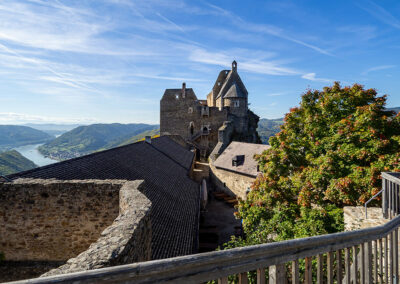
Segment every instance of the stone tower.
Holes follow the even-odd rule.
[[[176,135],[181,137],[190,145],[198,149],[203,156],[218,155],[233,140],[246,142],[259,143],[260,141],[256,131],[259,118],[248,109],[248,93],[237,71],[237,62],[233,60],[231,70],[222,70],[219,74],[211,92],[207,96],[207,100],[198,100],[192,88],[187,88],[184,82],[181,89],[166,89],[166,90],[160,102],[160,135]]]

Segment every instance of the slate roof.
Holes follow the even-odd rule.
[[[62,180],[79,179],[120,179],[133,180],[144,179],[146,186],[143,193],[152,203],[152,259],[159,259],[191,254],[197,251],[197,244],[199,213],[199,186],[188,177],[188,173],[194,154],[167,137],[153,138],[151,144],[144,142],[139,142],[84,156],[7,176],[12,179],[21,178],[40,178],[47,179],[54,178]]]
[[[239,75],[236,70],[231,70],[228,74],[224,81],[220,90],[217,96],[217,98],[221,97],[221,95],[223,99],[227,93],[232,86],[232,85],[236,84],[241,93],[245,95],[246,98],[248,94],[248,92],[243,83]]]
[[[236,83],[234,83],[226,93],[224,96],[224,98],[245,98],[247,97],[246,94],[243,93]]]
[[[227,147],[215,161],[214,164],[215,167],[237,173],[242,174],[253,177],[256,177],[258,173],[257,170],[257,163],[253,158],[255,154],[260,154],[264,151],[271,147],[269,145],[238,142],[234,141]],[[244,163],[238,166],[232,166],[232,159],[238,155],[245,155]]]

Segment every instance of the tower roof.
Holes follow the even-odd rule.
[[[216,98],[222,97],[223,98],[234,97],[238,97],[247,98],[248,94],[248,92],[243,83],[238,73],[237,72],[237,65],[236,61],[233,61],[232,66],[232,70],[230,70],[226,77],[218,94]]]

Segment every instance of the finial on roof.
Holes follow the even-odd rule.
[[[232,63],[232,71],[236,71],[237,69],[237,62],[234,60]]]
[[[186,84],[184,81],[182,84],[182,97],[185,98],[186,88]]]

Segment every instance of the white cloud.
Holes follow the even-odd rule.
[[[97,122],[92,118],[78,118],[56,117],[52,117],[37,115],[23,114],[19,113],[7,112],[0,112],[0,124],[13,124],[36,123],[66,123],[89,124]]]
[[[362,75],[366,75],[371,72],[383,70],[390,69],[397,67],[396,65],[382,65],[378,66],[372,67],[366,70],[361,73]]]
[[[304,79],[312,81],[323,82],[329,83],[335,81],[335,80],[324,78],[318,78],[316,77],[316,73],[306,73],[308,74],[303,74],[301,77]]]
[[[244,54],[253,54],[253,51],[248,50],[222,52],[210,52],[206,50],[202,49],[195,49],[189,54],[189,59],[195,62],[205,63],[207,64],[223,66],[230,69],[233,59],[237,60],[240,64],[239,69],[250,72],[255,73],[270,75],[296,75],[300,74],[300,72],[292,68],[282,66],[278,63],[273,61],[267,61],[262,59],[254,58],[249,58]],[[238,55],[235,58],[235,54]]]

